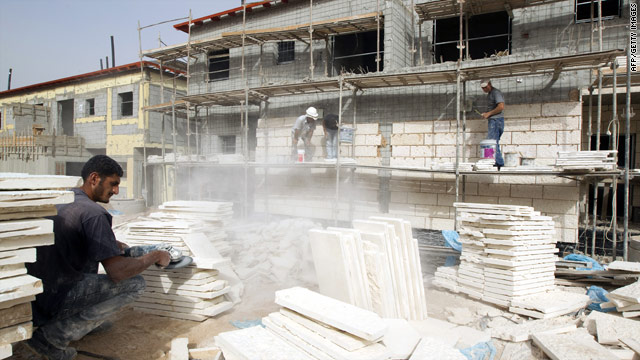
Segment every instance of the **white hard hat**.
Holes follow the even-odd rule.
[[[319,116],[319,115],[316,108],[314,107],[309,107],[306,111],[306,116],[313,118],[315,121]]]
[[[480,85],[482,89],[483,88],[486,87],[491,83],[489,79],[486,79],[482,80]]]

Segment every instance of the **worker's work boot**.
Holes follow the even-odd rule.
[[[77,354],[75,348],[71,347],[67,347],[63,349],[59,349],[48,342],[41,334],[42,333],[36,331],[33,334],[32,338],[24,342],[26,348],[35,354],[40,356],[48,360],[70,360],[76,358]]]

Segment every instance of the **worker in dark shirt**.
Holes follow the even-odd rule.
[[[44,290],[32,304],[34,325],[38,327],[26,344],[30,350],[49,359],[74,359],[77,350],[67,345],[73,340],[78,340],[99,326],[112,314],[141,295],[145,288],[145,282],[140,273],[152,265],[167,266],[170,262],[170,252],[159,250],[137,257],[123,257],[126,244],[117,241],[111,227],[113,217],[96,202],[108,203],[112,195],[118,194],[120,181],[123,171],[118,163],[106,155],[95,155],[82,168],[83,186],[73,189],[75,197],[74,203],[57,205],[57,215],[53,216],[55,240],[54,246],[37,247],[37,262],[27,265],[28,273],[43,280]],[[98,263],[102,264],[107,274],[97,274]]]

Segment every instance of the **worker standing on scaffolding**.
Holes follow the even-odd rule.
[[[483,118],[488,119],[488,133],[487,138],[496,141],[495,162],[493,166],[500,170],[500,168],[504,166],[504,162],[500,148],[499,140],[504,130],[504,118],[503,111],[505,107],[504,97],[500,90],[493,87],[490,80],[482,80],[481,85],[482,90],[487,94],[487,111],[481,114]]]
[[[315,121],[319,116],[315,107],[310,107],[306,110],[306,114],[297,118],[292,129],[292,157],[295,162],[299,157],[304,158],[304,161],[308,161],[312,159],[315,148],[311,143],[312,136],[316,126]],[[299,139],[302,139],[304,143],[304,155],[298,151],[298,143]]]

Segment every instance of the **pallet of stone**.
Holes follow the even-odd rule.
[[[82,177],[57,175],[31,175],[24,173],[0,173],[0,191],[19,190],[42,190],[67,189],[82,186]]]
[[[636,282],[612,291],[607,294],[608,299],[615,304],[617,311],[622,312],[624,318],[640,317],[640,280],[636,281]]]

